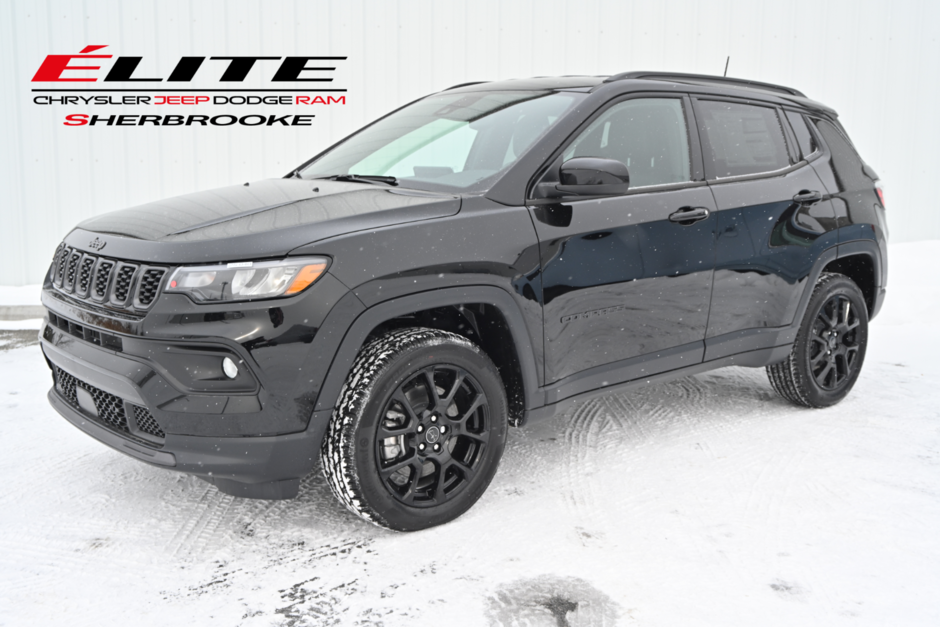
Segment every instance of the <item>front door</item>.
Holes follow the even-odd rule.
[[[610,105],[565,149],[561,161],[576,157],[602,157],[624,162],[630,173],[630,191],[622,196],[580,200],[530,207],[540,242],[544,319],[545,379],[551,386],[549,403],[584,391],[702,362],[715,252],[715,208],[712,194],[703,183],[693,181],[693,158],[689,146],[687,100],[681,97],[636,97]]]

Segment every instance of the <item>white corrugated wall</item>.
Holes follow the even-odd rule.
[[[721,74],[727,54],[731,56],[729,75],[790,85],[837,109],[860,151],[886,182],[892,240],[940,238],[940,217],[931,180],[940,173],[940,124],[933,108],[940,99],[940,3],[931,0],[882,2],[807,0],[762,3],[752,0],[596,1],[339,1],[73,0],[5,0],[0,3],[0,96],[2,163],[0,167],[0,286],[40,282],[56,245],[75,223],[95,214],[187,192],[283,174],[310,155],[376,116],[424,94],[466,81],[560,74],[604,74],[641,69]],[[109,44],[112,55],[144,56],[139,72],[165,77],[181,55],[345,55],[336,72],[336,85],[349,88],[346,106],[312,107],[317,117],[310,128],[67,128],[61,122],[67,113],[207,113],[206,107],[143,107],[37,106],[32,101],[30,80],[46,54],[74,54],[88,44]],[[259,62],[245,87],[258,87],[271,66]],[[269,107],[245,113],[305,113],[300,107]]]

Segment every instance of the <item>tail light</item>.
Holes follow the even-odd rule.
[[[879,180],[875,180],[875,190],[877,194],[883,208],[886,208],[884,188],[883,183]]]

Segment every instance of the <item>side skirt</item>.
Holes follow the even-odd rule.
[[[793,344],[786,344],[780,346],[744,352],[694,364],[644,377],[638,378],[576,394],[554,403],[526,411],[522,424],[531,419],[549,418],[589,399],[597,396],[625,391],[650,384],[664,383],[679,378],[730,366],[761,367],[782,361],[789,355]]]

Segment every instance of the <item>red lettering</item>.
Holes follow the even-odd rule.
[[[71,114],[66,116],[65,120],[66,120],[63,124],[67,126],[77,126],[86,125],[88,122],[88,114]]]
[[[101,66],[68,66],[70,59],[95,59],[100,58],[104,59],[111,58],[113,55],[95,55],[87,54],[108,46],[102,44],[95,46],[87,46],[77,55],[47,55],[31,82],[95,82],[98,78],[62,78],[61,73],[66,70],[98,70]]]
[[[346,104],[345,100],[345,96],[342,96],[334,98],[333,96],[328,96],[328,104],[341,104],[345,105]]]

